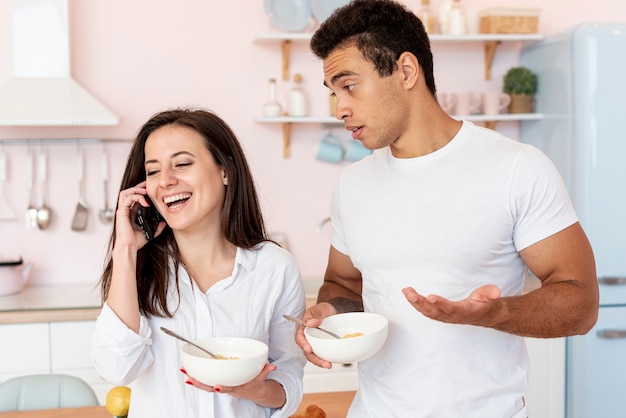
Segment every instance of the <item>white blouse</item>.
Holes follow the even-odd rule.
[[[182,266],[179,269],[180,300],[176,292],[173,263],[170,267],[170,309],[175,312],[172,318],[142,317],[139,333],[131,332],[105,302],[97,321],[92,343],[92,354],[95,367],[104,379],[115,385],[127,385],[131,387],[130,418],[186,417],[219,418],[289,417],[300,406],[303,390],[303,370],[306,360],[301,349],[294,343],[295,325],[285,320],[283,314],[301,317],[305,308],[305,296],[296,261],[287,251],[272,243],[264,243],[254,250],[237,249],[234,269],[231,276],[217,282],[203,295]],[[286,404],[280,409],[266,409],[251,401],[238,399],[226,394],[210,393],[185,384],[186,376],[179,370],[182,366],[179,350],[182,343],[159,330],[161,326],[171,329],[191,339],[207,336],[233,336],[253,338],[269,345],[269,360],[278,368],[267,377],[282,384],[286,394]]]

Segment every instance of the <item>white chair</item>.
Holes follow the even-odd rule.
[[[68,375],[54,374],[43,374],[41,375],[29,375],[12,378],[0,384],[0,412],[21,411],[26,410],[49,409],[96,406],[100,404],[92,388],[80,378]]]

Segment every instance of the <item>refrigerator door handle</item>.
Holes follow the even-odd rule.
[[[606,329],[602,330],[598,330],[596,335],[600,338],[607,339],[621,339],[626,338],[626,330],[612,329]]]
[[[606,276],[604,277],[599,277],[598,280],[599,284],[606,285],[626,285],[626,276]]]

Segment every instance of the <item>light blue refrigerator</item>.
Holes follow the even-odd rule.
[[[543,150],[554,162],[565,180],[582,225],[590,239],[595,255],[601,297],[599,321],[587,335],[567,338],[566,348],[566,418],[626,418],[626,23],[613,24],[591,23],[577,26],[565,34],[547,37],[544,41],[523,47],[521,64],[530,68],[538,74],[538,92],[536,96],[536,111],[544,115],[543,120],[524,122],[521,131],[521,141],[532,144]]]

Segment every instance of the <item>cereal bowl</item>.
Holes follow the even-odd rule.
[[[375,354],[384,344],[387,336],[388,326],[388,319],[379,314],[364,312],[350,312],[329,316],[322,321],[321,327],[343,337],[339,340],[315,328],[307,327],[304,332],[307,340],[316,355],[325,360],[335,363],[350,363],[364,360]]]
[[[268,346],[262,342],[253,339],[238,337],[206,337],[192,341],[196,344],[223,358],[213,359],[206,353],[188,343],[181,346],[181,356],[182,364],[189,376],[204,384],[212,386],[218,385],[229,386],[237,386],[248,382],[258,375],[268,361]]]

